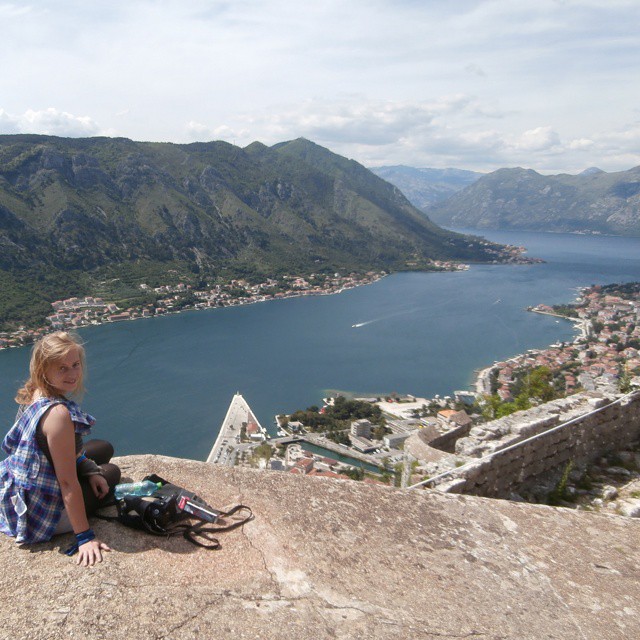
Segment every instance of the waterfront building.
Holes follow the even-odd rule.
[[[309,457],[303,457],[298,460],[290,471],[292,473],[304,475],[309,474],[313,470],[314,466],[314,462],[313,458]]]
[[[369,453],[375,451],[376,445],[372,441],[367,438],[358,436],[350,435],[350,440],[353,448],[363,453]]]
[[[367,439],[370,438],[372,427],[371,422],[367,419],[358,419],[360,420],[353,421],[350,426],[350,432],[351,436],[353,436]]]
[[[255,419],[250,418],[246,425],[246,433],[250,440],[259,442],[264,441],[265,437]]]

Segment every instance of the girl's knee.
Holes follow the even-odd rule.
[[[111,463],[106,463],[101,465],[102,470],[104,476],[108,483],[110,488],[114,487],[120,482],[121,476],[121,472],[120,468],[116,465]]]
[[[84,446],[86,455],[100,465],[107,463],[110,461],[114,454],[114,449],[111,443],[105,440],[94,439],[86,442]]]

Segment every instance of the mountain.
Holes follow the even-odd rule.
[[[577,232],[640,236],[640,166],[626,171],[609,174],[593,167],[578,175],[563,174],[551,176],[544,176],[534,171],[520,168],[501,169],[483,177],[467,188],[429,210],[429,215],[435,222],[450,227],[486,229],[517,229],[553,232]]]
[[[21,318],[21,309],[38,299],[43,310],[47,301],[67,291],[76,294],[93,292],[96,283],[120,279],[129,283],[157,281],[186,273],[205,279],[348,270],[427,268],[429,259],[488,260],[499,258],[499,247],[441,229],[410,204],[399,190],[356,163],[302,138],[268,147],[257,142],[243,149],[224,142],[181,144],[138,142],[121,138],[72,139],[32,135],[0,136],[0,325],[9,306],[12,317]]]
[[[484,174],[476,172],[450,168],[444,169],[422,168],[416,168],[400,165],[371,168],[371,171],[380,177],[398,187],[413,205],[425,212],[436,203],[443,201],[477,180]]]
[[[590,175],[601,173],[605,173],[603,171],[597,167],[589,167],[581,172],[579,175],[585,176]]]

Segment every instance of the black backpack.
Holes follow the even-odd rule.
[[[161,486],[152,495],[143,497],[128,495],[119,500],[114,500],[118,515],[114,517],[96,514],[98,518],[119,522],[127,526],[145,531],[154,535],[168,537],[181,532],[185,539],[196,545],[210,549],[219,549],[221,545],[214,534],[234,529],[253,519],[253,514],[250,508],[244,505],[237,505],[226,512],[214,509],[194,493],[171,483],[155,474],[151,474],[143,478]],[[218,520],[230,517],[239,512],[244,512],[244,517],[226,524],[220,524]],[[195,524],[187,522],[197,520]],[[198,536],[207,542],[200,541]]]

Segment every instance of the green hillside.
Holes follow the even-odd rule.
[[[243,149],[221,141],[186,145],[138,142],[120,138],[71,139],[32,135],[0,136],[0,277],[4,288],[0,301],[0,325],[15,324],[59,295],[90,293],[109,280],[155,283],[175,279],[216,281],[238,276],[253,278],[286,273],[415,269],[427,268],[429,259],[480,261],[501,259],[500,248],[443,230],[431,222],[396,189],[359,164],[335,154],[303,138],[269,147],[256,142]]]

